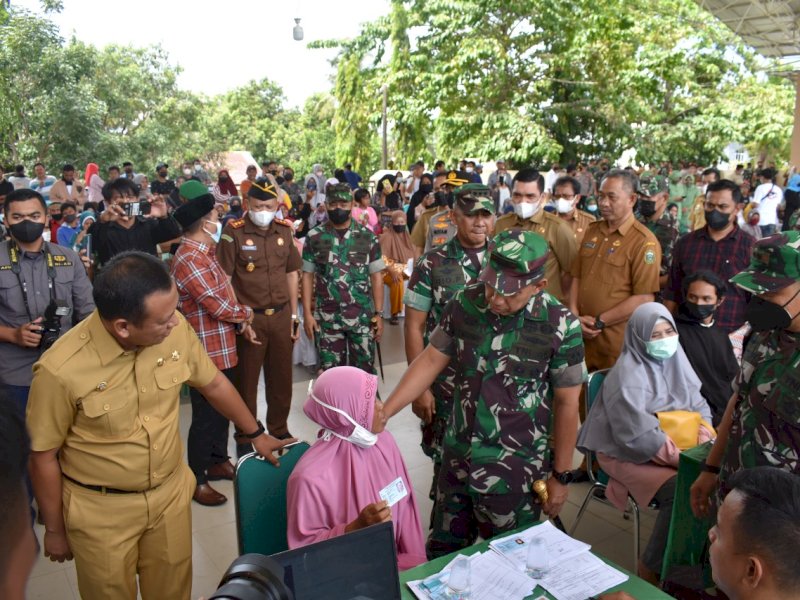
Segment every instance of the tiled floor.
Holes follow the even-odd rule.
[[[194,569],[192,599],[207,596],[216,589],[222,574],[237,554],[232,486],[230,482],[214,482],[213,486],[230,498],[224,506],[211,508],[193,503],[193,559]],[[632,524],[614,509],[593,501],[575,536],[591,544],[594,550],[627,568],[632,569]],[[428,497],[432,474],[431,461],[420,451],[418,420],[408,408],[393,419],[388,425],[404,456],[424,524],[430,515],[431,503]],[[41,556],[35,565],[27,590],[29,600],[79,600],[74,563],[53,563]],[[386,397],[405,370],[401,327],[387,326],[383,344],[386,382],[381,384],[382,395]],[[316,427],[302,414],[302,403],[305,398],[310,375],[303,367],[296,367],[294,373],[294,403],[289,421],[291,432],[299,438],[311,442],[315,439]],[[562,519],[569,528],[588,489],[588,484],[572,484],[568,504],[563,508]],[[642,549],[650,534],[654,520],[654,512],[644,509],[642,517]],[[191,417],[190,405],[181,405],[181,432],[185,441]],[[44,527],[36,525],[37,536],[42,539]],[[260,419],[264,420],[265,407],[262,400]],[[231,442],[230,454],[236,453]]]

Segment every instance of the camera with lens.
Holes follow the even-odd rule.
[[[61,318],[71,315],[71,308],[66,302],[58,300],[52,300],[45,310],[41,330],[41,338],[39,346],[42,350],[47,350],[56,342],[60,335],[61,327]]]
[[[121,205],[127,217],[133,217],[150,214],[151,210],[151,203],[143,199],[142,201],[137,201],[125,203]]]
[[[234,560],[223,576],[220,586],[208,600],[294,600],[294,594],[284,582],[284,576],[283,567],[271,558],[261,554],[250,553],[241,556]]]

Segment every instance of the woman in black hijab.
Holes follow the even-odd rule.
[[[420,177],[420,182],[418,191],[414,192],[410,201],[407,212],[407,224],[409,232],[411,232],[416,222],[416,208],[420,205],[427,194],[433,192],[433,176],[429,173],[423,173]]]

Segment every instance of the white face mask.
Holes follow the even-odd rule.
[[[194,170],[198,172],[202,169],[202,168],[201,164],[195,164],[194,166]]]
[[[540,205],[540,202],[535,203],[522,202],[514,205],[514,211],[517,216],[522,220],[526,220],[532,217],[537,211]]]
[[[193,173],[192,172],[190,168],[184,168],[183,170],[183,174],[187,176],[189,176]]]
[[[571,200],[563,199],[560,198],[556,200],[556,209],[558,213],[563,214],[569,213],[573,208]]]
[[[215,228],[215,232],[211,232],[203,228],[203,231],[207,233],[214,241],[214,243],[219,243],[221,236],[223,227],[221,223],[219,222],[206,221],[207,223],[211,223]]]
[[[359,424],[354,420],[347,413],[324,402],[319,399],[312,393],[310,395],[313,400],[322,406],[341,415],[356,428],[350,435],[345,437],[330,430],[327,431],[339,438],[352,443],[362,448],[366,448],[376,445],[378,438],[378,434],[371,432]]]
[[[268,227],[271,223],[275,216],[277,211],[249,211],[248,214],[255,225],[259,227]]]
[[[473,167],[469,167],[469,166],[464,170],[468,173],[472,173],[474,171]]]
[[[44,231],[43,229],[42,237],[44,241],[49,243],[51,240],[51,232],[49,228],[45,227]]]

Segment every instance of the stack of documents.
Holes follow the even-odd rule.
[[[536,587],[540,586],[558,600],[583,600],[601,593],[626,581],[628,576],[610,566],[590,552],[590,546],[570,537],[553,526],[548,520],[521,532],[494,540],[489,545],[490,551],[470,556],[470,600],[522,600],[533,593]],[[426,579],[408,582],[410,589],[421,600],[450,600],[454,597],[447,587],[451,563],[440,572]],[[531,578],[524,572],[529,542],[534,537],[542,537],[546,542],[550,566],[547,575],[540,579]]]

